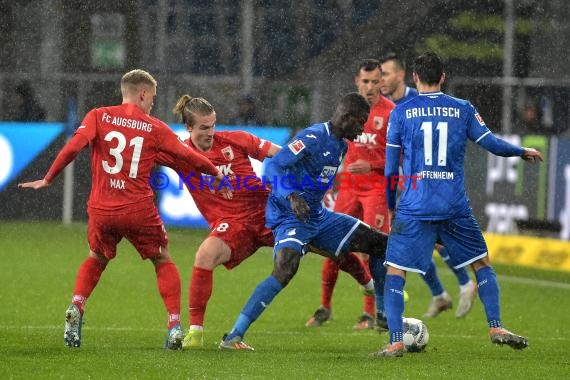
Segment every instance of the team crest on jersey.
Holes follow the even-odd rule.
[[[226,160],[230,161],[234,159],[234,153],[231,146],[224,147],[221,151]]]
[[[485,124],[484,120],[482,118],[479,114],[480,113],[475,113],[475,117],[481,126],[484,126]]]
[[[379,130],[381,130],[383,126],[384,120],[385,119],[381,116],[375,116],[374,119],[373,123],[374,129]]]
[[[305,149],[306,146],[305,145],[302,140],[296,140],[289,144],[288,145],[289,149],[291,150],[294,155],[298,155],[301,151]]]

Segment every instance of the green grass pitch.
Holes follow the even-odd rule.
[[[117,258],[111,262],[86,306],[81,349],[67,349],[63,343],[63,316],[70,301],[77,268],[87,255],[86,226],[82,224],[67,226],[55,223],[23,222],[0,222],[0,262],[1,268],[0,313],[0,379],[58,378],[77,379],[212,379],[220,378],[275,379],[383,378],[516,379],[569,378],[570,371],[570,274],[504,266],[495,267],[501,287],[502,318],[506,327],[529,338],[530,348],[520,352],[504,347],[493,346],[489,341],[483,309],[479,301],[465,319],[457,320],[451,310],[432,320],[424,320],[430,332],[430,341],[425,352],[396,359],[375,359],[367,356],[386,342],[387,336],[370,331],[354,332],[352,326],[362,310],[362,299],[357,284],[346,274],[341,273],[333,302],[334,320],[322,328],[306,329],[303,324],[320,303],[320,272],[322,258],[312,254],[305,257],[295,278],[251,328],[245,340],[255,348],[255,352],[222,352],[216,347],[223,333],[229,330],[254,286],[271,272],[272,264],[271,249],[263,249],[231,272],[219,267],[215,272],[214,291],[205,317],[205,348],[193,351],[167,352],[162,349],[166,333],[166,313],[158,293],[152,264],[141,261],[128,241],[120,244]],[[182,284],[182,316],[186,330],[188,286],[194,254],[206,231],[169,229],[170,251],[181,272]],[[406,287],[411,297],[404,315],[421,318],[430,301],[428,289],[416,275],[410,275]],[[439,272],[448,291],[457,302],[458,287],[450,271],[440,264]]]

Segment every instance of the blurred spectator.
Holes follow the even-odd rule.
[[[264,124],[257,117],[255,97],[249,94],[244,94],[246,95],[242,95],[238,101],[238,112],[236,116],[230,120],[230,124],[235,125],[247,126],[248,125],[259,125]]]
[[[522,134],[539,135],[549,134],[551,131],[543,125],[542,120],[542,114],[541,110],[535,102],[529,102],[524,105],[521,111],[521,128],[518,132]]]
[[[37,97],[36,97],[32,88],[28,82],[23,82],[16,87],[15,95],[15,112],[13,118],[14,121],[30,122],[31,121],[44,121],[46,118],[46,112],[39,103]]]

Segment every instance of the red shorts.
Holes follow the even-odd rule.
[[[157,257],[160,253],[160,247],[166,247],[168,243],[166,231],[156,208],[153,208],[120,215],[100,215],[89,211],[88,228],[88,242],[91,250],[96,253],[102,254],[109,260],[113,259],[116,255],[116,246],[124,237],[136,248],[142,259],[153,258]]]
[[[340,190],[335,202],[334,211],[350,215],[362,221],[370,226],[387,234],[389,233],[390,227],[388,224],[388,210],[384,194],[375,193],[363,194],[359,194],[349,190]]]
[[[231,256],[230,260],[223,264],[227,269],[231,269],[238,265],[262,247],[274,247],[274,237],[272,232],[269,228],[265,227],[265,216],[261,217],[257,221],[249,223],[245,220],[235,220],[229,219],[216,222],[209,236],[214,236],[224,241],[231,248]]]

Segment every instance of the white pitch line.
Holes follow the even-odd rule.
[[[565,289],[570,290],[570,283],[558,282],[545,280],[541,280],[528,278],[511,276],[507,275],[499,275],[499,280],[504,281],[516,283],[528,284],[561,289]]]
[[[570,290],[570,282],[561,282],[545,280],[534,279],[525,277],[521,277],[506,275],[496,274],[500,281],[532,285],[546,287],[562,289]],[[440,276],[451,277],[455,275],[448,270],[441,270],[438,267],[438,273],[440,273]]]

